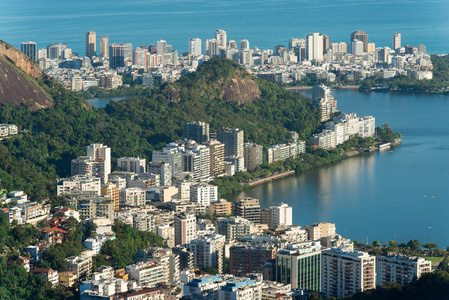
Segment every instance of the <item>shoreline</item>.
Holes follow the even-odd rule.
[[[310,90],[314,87],[310,86],[295,86],[291,87],[283,87],[287,90]],[[338,86],[330,87],[333,89],[359,89],[360,86],[358,85],[348,85],[346,86]]]
[[[284,171],[280,173],[272,175],[268,177],[257,179],[253,181],[249,182],[243,182],[239,183],[244,187],[242,191],[255,186],[282,178],[297,174],[296,173],[296,170],[287,170],[289,171]],[[342,159],[336,163],[349,158],[360,156],[368,153],[375,152],[379,152],[387,150],[387,143],[383,144],[379,144],[375,147],[367,151],[365,150],[355,150],[342,154]],[[397,145],[402,145],[402,139],[393,143],[392,144],[388,143],[388,150],[394,149]],[[323,165],[316,168],[317,169],[330,165],[331,163]],[[221,196],[225,196],[229,194],[227,194]],[[236,193],[234,192],[230,194]]]

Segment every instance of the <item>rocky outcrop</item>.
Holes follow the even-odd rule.
[[[0,56],[3,56],[15,66],[20,68],[23,72],[35,78],[40,78],[42,75],[42,71],[38,65],[24,54],[12,46],[0,40]]]
[[[239,104],[244,104],[253,102],[259,100],[261,93],[258,84],[254,81],[248,78],[245,79],[241,78],[230,78],[227,82],[223,89],[223,93],[222,97],[224,101],[229,102],[235,102]]]
[[[13,47],[1,41],[0,42],[0,103],[13,103],[17,105],[27,105],[34,110],[50,107],[54,105],[54,101],[32,78],[25,76],[28,75],[34,78],[39,78],[43,75],[42,71],[36,63],[31,60],[24,54]]]

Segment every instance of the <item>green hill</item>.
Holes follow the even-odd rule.
[[[77,94],[66,90],[56,81],[44,74],[35,81],[53,98],[54,106],[35,111],[23,105],[19,106],[12,103],[0,103],[0,122],[17,124],[22,133],[17,136],[3,140],[0,144],[0,175],[3,187],[10,189],[23,189],[34,199],[45,196],[55,196],[55,178],[70,175],[70,163],[72,159],[85,154],[85,146],[91,143],[102,143],[111,147],[113,159],[124,156],[139,156],[150,160],[151,152],[162,147],[168,142],[181,138],[183,124],[188,121],[197,120],[209,122],[213,131],[224,126],[237,127],[245,131],[245,139],[266,145],[287,140],[290,130],[298,131],[304,140],[319,126],[317,112],[309,100],[296,93],[291,93],[273,84],[253,77],[237,64],[231,61],[215,59],[201,65],[196,72],[185,75],[178,82],[167,84],[157,89],[147,89],[146,95],[109,104],[105,109],[95,109]]]

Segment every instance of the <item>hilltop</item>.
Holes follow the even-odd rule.
[[[70,163],[72,159],[85,154],[85,146],[91,143],[102,143],[111,147],[113,160],[125,156],[138,156],[151,160],[152,151],[159,149],[169,142],[182,138],[182,130],[184,122],[200,120],[210,123],[211,131],[224,127],[237,127],[245,131],[245,139],[265,145],[284,141],[289,138],[291,130],[297,131],[303,139],[307,139],[320,125],[317,111],[310,100],[296,93],[289,92],[272,83],[255,78],[237,64],[229,60],[220,60],[214,59],[201,65],[198,71],[183,76],[178,82],[166,84],[159,88],[145,90],[145,95],[111,103],[104,109],[93,108],[77,94],[67,90],[55,80],[44,73],[36,81],[55,104],[39,110],[34,110],[8,102],[0,102],[0,122],[17,124],[22,134],[2,141],[0,145],[0,175],[3,187],[9,190],[23,189],[34,199],[45,196],[55,196],[55,178],[70,176]]]
[[[10,45],[0,40],[0,103],[13,103],[16,105],[25,105],[34,110],[53,106],[54,102],[50,95],[41,88],[36,80],[43,77],[43,72],[36,63],[27,57],[27,56]]]

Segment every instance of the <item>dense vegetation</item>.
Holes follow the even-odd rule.
[[[165,241],[162,237],[158,236],[151,232],[147,232],[136,230],[131,226],[116,220],[113,230],[116,235],[116,239],[112,241],[107,241],[103,246],[101,252],[102,254],[111,256],[115,268],[123,268],[128,265],[135,263],[135,254],[140,250],[150,247],[166,247]]]
[[[303,139],[307,139],[319,124],[317,112],[309,100],[298,94],[286,91],[272,83],[254,78],[262,93],[260,100],[252,103],[242,105],[224,102],[221,98],[223,82],[232,77],[239,78],[253,78],[241,67],[233,61],[215,59],[201,65],[196,72],[183,76],[180,81],[173,84],[167,84],[158,89],[147,89],[144,95],[131,99],[111,103],[104,109],[91,108],[81,96],[65,89],[53,79],[47,76],[39,81],[41,85],[55,100],[55,107],[33,111],[26,107],[9,104],[0,104],[0,122],[17,124],[22,133],[17,136],[3,140],[0,144],[0,176],[3,187],[9,190],[24,190],[34,200],[55,195],[55,181],[57,177],[70,176],[70,160],[84,154],[86,145],[93,143],[102,143],[112,147],[113,165],[115,159],[124,156],[139,156],[150,160],[151,152],[162,147],[167,143],[182,137],[182,127],[185,122],[196,120],[209,121],[212,131],[224,126],[237,127],[245,131],[245,138],[264,145],[283,141],[288,138],[290,129],[299,132]],[[179,102],[172,101],[172,91],[179,91]]]

